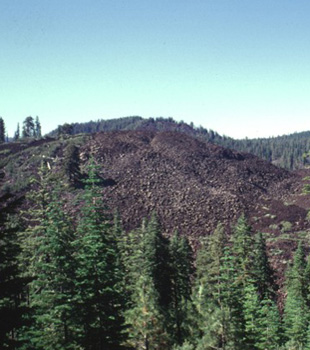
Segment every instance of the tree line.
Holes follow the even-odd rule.
[[[118,214],[111,219],[101,195],[101,182],[94,161],[90,161],[83,189],[75,200],[75,207],[70,206],[71,196],[62,197],[63,189],[61,183],[53,181],[47,166],[43,164],[33,183],[34,189],[27,195],[31,208],[19,215],[1,213],[3,223],[0,233],[0,347],[4,349],[41,350],[101,350],[105,349],[170,350],[310,349],[310,260],[306,258],[304,245],[301,241],[286,274],[284,309],[279,313],[278,287],[268,259],[265,240],[262,234],[255,234],[242,214],[229,238],[220,224],[211,236],[201,238],[200,247],[195,258],[188,240],[176,232],[169,238],[163,236],[156,215],[144,220],[140,227],[128,233],[124,232]]]
[[[38,115],[35,119],[31,116],[27,116],[23,122],[22,126],[22,130],[20,130],[20,125],[18,122],[17,127],[12,140],[17,141],[23,139],[33,138],[38,139],[42,137],[41,126],[41,124]],[[0,117],[0,143],[8,142],[9,141],[9,137],[6,132],[5,123],[2,117]]]
[[[289,170],[298,169],[309,165],[310,161],[310,131],[275,137],[252,139],[235,139],[218,133],[210,129],[209,130],[201,126],[197,127],[192,123],[188,124],[183,121],[178,122],[170,118],[159,117],[146,119],[138,116],[133,116],[108,120],[100,120],[81,123],[67,123],[59,125],[57,129],[49,133],[50,136],[57,137],[64,135],[72,135],[84,133],[92,133],[104,131],[125,130],[143,130],[166,131],[172,131],[181,132],[207,141],[221,146],[239,151],[253,154],[274,164]],[[30,116],[25,119],[21,131],[19,124],[12,140],[18,140],[22,138],[41,138],[41,125],[38,117],[34,118]],[[4,120],[0,117],[0,143],[9,139],[5,132]]]
[[[123,130],[143,130],[166,131],[172,131],[181,132],[207,141],[221,146],[239,151],[253,154],[278,166],[291,170],[300,168],[309,165],[310,159],[309,153],[310,147],[310,131],[281,136],[267,138],[247,139],[234,139],[225,135],[221,135],[215,131],[205,128],[201,126],[197,127],[192,123],[188,124],[183,121],[178,122],[170,118],[165,118],[161,117],[155,118],[144,118],[136,116],[107,120],[100,120],[83,123],[79,123],[65,124],[49,134],[55,136],[65,133],[71,135],[83,133],[93,133],[102,131]]]

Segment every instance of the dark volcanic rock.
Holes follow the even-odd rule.
[[[271,222],[255,217],[267,201],[280,203],[299,190],[299,177],[248,154],[243,154],[175,132],[166,132],[128,131],[128,132],[97,133],[81,150],[81,158],[85,160],[92,155],[102,167],[102,176],[113,183],[104,189],[104,194],[109,207],[119,209],[126,229],[136,228],[140,224],[143,217],[148,217],[153,211],[157,212],[163,228],[166,233],[170,234],[176,229],[192,238],[208,234],[221,222],[227,227],[239,217],[242,212],[257,219],[253,221],[255,228],[266,229]],[[307,210],[296,206],[291,206],[286,209],[294,219],[295,230],[303,227]],[[276,216],[277,212],[269,215]],[[266,211],[260,213],[266,215]]]

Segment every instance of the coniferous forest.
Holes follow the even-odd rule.
[[[75,201],[74,210],[62,196],[63,186],[59,181],[55,182],[49,173],[48,164],[43,163],[27,197],[30,207],[18,215],[7,215],[1,219],[6,223],[1,230],[0,291],[0,345],[1,349],[48,350],[159,349],[189,350],[220,349],[226,350],[251,349],[310,349],[310,260],[306,258],[305,248],[301,240],[286,274],[283,293],[279,293],[275,275],[269,263],[264,235],[254,232],[242,214],[232,229],[232,233],[229,237],[220,223],[212,235],[200,239],[198,250],[194,253],[187,239],[176,232],[170,237],[163,236],[155,213],[130,232],[124,232],[117,212],[112,219],[100,194],[101,179],[97,174],[95,162],[91,159],[84,182],[83,190]]]
[[[217,227],[199,237],[183,232],[163,230],[156,209],[138,223],[134,229],[123,229],[122,212],[112,211],[107,205],[103,187],[116,185],[113,179],[104,180],[101,174],[99,145],[103,142],[109,150],[109,134],[98,138],[98,143],[92,143],[89,154],[78,147],[90,141],[83,136],[71,137],[76,126],[66,124],[58,129],[59,139],[42,139],[39,118],[26,117],[21,130],[18,124],[13,143],[5,139],[5,123],[0,119],[2,138],[1,161],[2,199],[7,202],[0,214],[0,349],[21,350],[114,350],[118,349],[157,350],[264,350],[268,349],[291,350],[310,349],[310,261],[306,234],[290,235],[290,222],[281,221],[277,228],[292,241],[296,242],[291,261],[285,262],[286,272],[274,271],[267,245],[268,234],[255,231],[248,222],[259,221],[238,211],[239,220],[233,220],[229,228],[219,220]],[[121,160],[125,149],[134,149],[141,139],[145,150],[147,142],[156,146],[159,139],[164,152],[176,144],[178,152],[191,147],[191,160],[195,151],[203,155],[200,160],[210,157],[210,153],[202,153],[203,144],[188,138],[182,149],[179,136],[171,133],[157,139],[142,133],[134,143],[124,143],[131,134],[123,133],[120,137]],[[240,173],[245,174],[234,162],[247,162],[242,156],[208,144],[214,155],[213,161],[223,165],[222,170],[233,164]],[[188,125],[168,120],[148,120],[148,127],[166,130],[168,121],[173,127],[178,126],[177,135],[188,132]],[[269,172],[278,181],[290,178],[287,172],[272,169],[260,162],[264,180]],[[102,127],[123,128],[124,121],[130,129],[136,123],[146,123],[140,118],[135,117],[106,124]],[[260,174],[253,166],[259,160],[253,160],[246,169],[254,169],[256,188]],[[276,215],[265,211],[268,207],[263,207],[263,219],[274,220]],[[208,135],[214,141],[222,137],[210,131]],[[153,157],[155,153],[143,154],[142,160]],[[10,200],[21,201],[10,209]],[[296,206],[286,203],[283,208],[296,209]],[[262,189],[267,192],[268,186],[261,181]],[[229,181],[240,181],[239,174]],[[82,157],[84,162],[83,171],[79,168]],[[126,179],[130,179],[130,171],[126,169]],[[172,153],[174,167],[177,153]],[[101,161],[108,162],[105,152]],[[167,158],[162,157],[160,161],[168,164]],[[252,186],[248,194],[254,198]],[[273,231],[275,224],[268,227]]]

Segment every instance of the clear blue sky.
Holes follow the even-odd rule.
[[[39,116],[45,133],[59,124],[136,115],[147,117],[163,116],[194,123],[233,137],[260,137],[310,130],[310,0],[155,0],[0,0],[0,115],[4,118],[10,136],[15,131],[17,122],[22,122],[28,115]]]

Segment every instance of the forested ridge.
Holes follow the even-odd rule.
[[[305,239],[301,239],[287,270],[283,290],[285,297],[278,299],[281,294],[267,254],[265,236],[260,233],[255,233],[242,213],[233,227],[229,236],[220,222],[212,235],[199,239],[197,254],[194,254],[187,238],[179,235],[177,231],[168,238],[163,235],[155,213],[143,220],[140,226],[128,233],[123,230],[118,213],[111,217],[102,196],[102,179],[99,175],[94,160],[90,159],[85,169],[83,187],[74,201],[74,208],[67,203],[73,198],[63,196],[64,184],[55,181],[47,163],[43,161],[37,176],[33,180],[33,190],[28,193],[29,208],[21,213],[2,214],[4,224],[1,228],[1,263],[0,340],[2,349],[44,350],[65,349],[227,349],[308,349],[310,344],[309,291],[310,259],[306,258],[305,246],[309,245]]]

